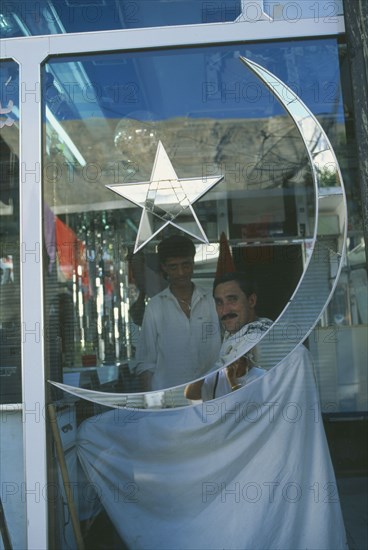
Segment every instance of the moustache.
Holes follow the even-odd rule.
[[[229,319],[237,318],[239,316],[236,313],[232,312],[227,314],[226,314],[221,317],[221,321],[225,321]]]

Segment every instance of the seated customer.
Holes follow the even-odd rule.
[[[213,295],[218,316],[225,331],[223,346],[231,335],[239,332],[239,337],[251,334],[259,334],[269,329],[273,322],[266,318],[257,318],[256,313],[256,308],[257,297],[254,287],[251,282],[247,280],[244,274],[236,272],[226,274],[217,278],[214,282],[213,289]],[[206,378],[192,383],[187,386],[184,393],[187,398],[193,400],[207,400],[222,396],[241,387],[264,374],[264,370],[254,366],[254,358],[252,350],[226,368],[211,374]]]

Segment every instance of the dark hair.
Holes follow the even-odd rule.
[[[233,281],[237,282],[240,288],[248,298],[253,293],[257,294],[257,290],[255,282],[249,277],[245,273],[236,271],[238,272],[229,272],[219,276],[214,280],[213,287],[213,294],[215,291],[216,287],[220,284]]]
[[[190,238],[180,235],[172,235],[159,243],[157,250],[160,263],[162,264],[166,262],[168,258],[175,257],[190,257],[194,258],[196,251],[195,246],[193,242]]]

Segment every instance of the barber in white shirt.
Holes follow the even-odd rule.
[[[158,246],[158,253],[161,268],[168,280],[170,286],[149,300],[146,307],[137,351],[135,372],[139,375],[142,391],[158,390],[186,383],[205,374],[217,360],[221,344],[221,331],[212,293],[194,284],[192,278],[194,266],[195,246],[190,238],[179,235],[174,235],[161,242]]]

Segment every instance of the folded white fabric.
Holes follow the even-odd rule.
[[[334,473],[325,436],[309,352],[301,344],[282,362],[263,376],[227,396],[200,404],[171,410],[139,410],[115,409],[86,421],[80,427],[78,437],[78,454],[84,469],[120,535],[130,549],[193,550],[239,549],[326,550],[348,549]]]

